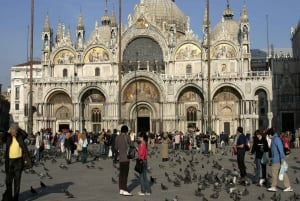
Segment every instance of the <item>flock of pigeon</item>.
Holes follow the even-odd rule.
[[[208,157],[203,155],[198,149],[193,152],[187,151],[177,151],[170,149],[169,160],[165,162],[161,162],[160,149],[159,144],[149,149],[148,175],[150,179],[152,194],[160,194],[165,196],[161,197],[162,201],[190,201],[195,200],[199,201],[214,200],[232,200],[234,201],[247,200],[295,201],[300,200],[300,195],[297,191],[290,193],[285,193],[277,192],[271,193],[266,191],[266,188],[252,184],[249,178],[249,182],[242,185],[238,182],[239,172],[237,169],[236,157],[226,153]],[[31,186],[30,189],[31,196],[38,196],[38,194],[48,188],[45,180],[52,179],[51,170],[47,165],[57,166],[62,171],[68,170],[73,165],[68,165],[62,161],[63,157],[57,150],[46,151],[44,155],[43,161],[37,164],[31,169],[23,173],[35,175],[39,178],[39,186]],[[112,164],[112,160],[107,160],[107,158],[99,158],[96,150],[89,149],[89,162],[81,166],[87,169],[97,169],[103,172],[104,168],[103,162]],[[300,185],[297,175],[300,167],[291,166],[289,170],[289,175],[294,174],[290,179],[294,189],[299,189],[296,185]],[[117,189],[119,169],[119,164],[113,164],[114,174],[111,175],[112,188]],[[251,158],[247,162],[247,173],[254,173],[254,164]],[[66,188],[61,190],[65,197],[69,199],[77,197]],[[188,198],[180,193],[181,191],[193,189]],[[296,155],[291,155],[288,160],[293,160],[295,164],[300,163]],[[3,167],[0,174],[4,174],[3,158],[0,161],[0,168]],[[5,184],[1,184],[5,180],[1,175],[0,188],[4,188]],[[147,196],[144,201],[153,199],[152,196]],[[135,180],[140,176],[134,173]],[[131,167],[135,164],[132,160]],[[268,167],[268,173],[272,168]],[[271,180],[269,173],[268,180]]]

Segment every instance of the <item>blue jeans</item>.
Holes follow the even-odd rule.
[[[254,177],[255,181],[257,181],[258,182],[260,178],[260,172],[261,170],[262,172],[262,177],[261,177],[262,179],[266,179],[266,164],[261,164],[261,159],[257,158],[255,158],[256,169],[255,174],[255,179]]]
[[[143,169],[141,173],[140,172],[140,176],[139,179],[140,177],[141,191],[143,193],[151,193],[150,190],[150,186],[149,181],[147,177],[147,161],[145,161],[147,160],[143,161]]]
[[[209,143],[205,142],[204,143],[204,154],[207,155],[209,150]]]

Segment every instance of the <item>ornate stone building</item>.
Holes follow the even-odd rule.
[[[292,58],[290,53],[277,55],[272,53],[271,63],[273,78],[273,92],[274,98],[273,105],[274,111],[273,109],[274,115],[278,118],[274,118],[273,125],[276,125],[276,128],[280,131],[290,131],[294,132],[296,129],[300,129],[300,64],[300,23],[298,22],[297,26],[291,29],[291,37],[293,54]]]
[[[207,56],[207,34],[208,23],[207,14],[204,10],[203,33],[203,40],[199,39],[190,28],[190,19],[179,9],[173,0],[142,0],[134,8],[134,12],[128,16],[128,25],[123,25],[122,30],[118,30],[115,13],[109,15],[107,9],[99,22],[96,22],[95,27],[89,37],[86,36],[83,15],[80,14],[75,34],[75,40],[72,41],[70,30],[65,30],[64,24],[59,24],[55,36],[47,15],[42,35],[43,44],[41,64],[34,65],[33,101],[36,111],[34,115],[34,130],[50,126],[55,131],[67,127],[77,130],[86,129],[92,131],[117,127],[119,123],[126,123],[135,131],[145,130],[155,132],[178,130],[186,131],[188,127],[198,127],[204,133],[207,129],[208,116],[207,109],[208,100],[212,103],[212,129],[217,132],[234,133],[237,126],[243,126],[246,132],[252,133],[255,129],[270,126],[273,117],[271,108],[272,96],[272,79],[270,71],[252,71],[251,66],[250,41],[250,25],[245,4],[241,9],[241,16],[235,21],[233,12],[228,2],[221,17],[220,22],[211,29],[210,36],[210,60]],[[26,109],[28,93],[28,76],[24,73],[29,69],[26,65],[12,67],[12,107],[11,112],[15,120],[25,127],[27,122]],[[207,99],[208,95],[207,90],[208,80],[211,83],[211,100]],[[211,61],[211,77],[208,79],[207,62]],[[119,55],[122,61],[119,66]],[[120,77],[118,67],[121,66]],[[118,47],[121,41],[121,51]],[[18,101],[15,97],[20,97]]]

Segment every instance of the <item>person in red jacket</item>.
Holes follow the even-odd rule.
[[[138,151],[138,156],[139,160],[142,160],[143,166],[142,172],[140,174],[139,179],[140,177],[141,191],[137,193],[140,195],[150,195],[150,188],[149,181],[147,175],[147,165],[148,147],[147,145],[148,137],[145,132],[141,132],[138,137],[139,142]]]

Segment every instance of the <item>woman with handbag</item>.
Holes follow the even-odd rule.
[[[147,145],[148,137],[145,132],[141,132],[138,137],[139,144],[138,149],[138,159],[137,163],[141,162],[140,163],[142,166],[141,171],[139,177],[140,178],[141,190],[142,191],[138,192],[138,195],[151,195],[151,193],[149,181],[147,175],[147,161],[148,149]]]

